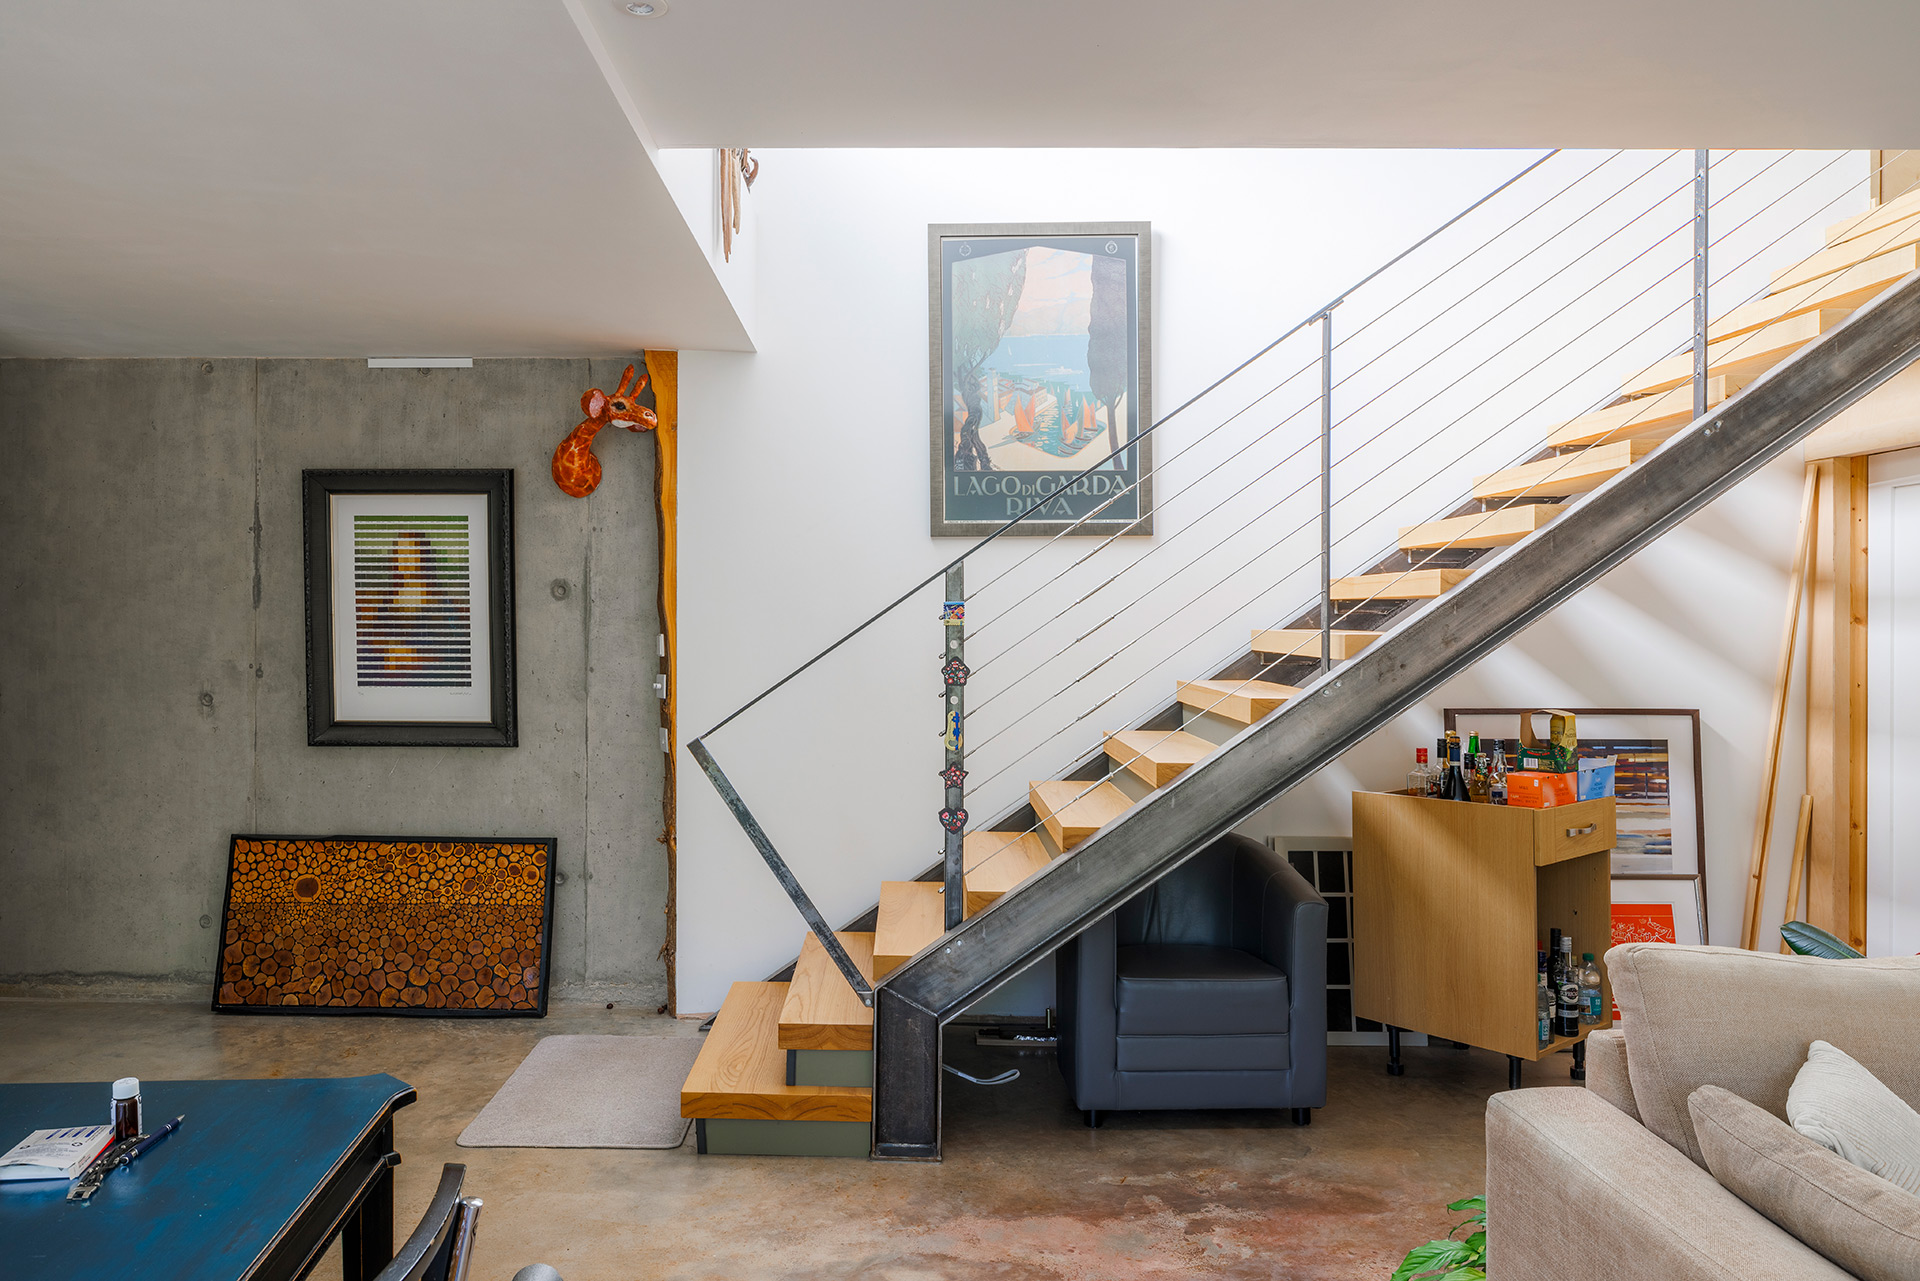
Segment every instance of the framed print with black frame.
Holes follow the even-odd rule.
[[[929,228],[931,534],[936,537],[983,537],[1040,503],[1034,514],[1006,531],[1009,536],[1152,534],[1151,442],[1151,237],[1148,222],[1039,224],[933,224]]]
[[[310,745],[515,747],[517,743],[513,595],[512,469],[448,469],[444,470],[309,470],[302,472],[306,608],[308,739]]]

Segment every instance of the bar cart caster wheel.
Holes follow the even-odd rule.
[[[1307,1126],[1311,1124],[1312,1109],[1297,1107],[1291,1110],[1291,1118],[1294,1126]]]
[[[1584,1039],[1575,1043],[1572,1049],[1573,1063],[1570,1069],[1570,1078],[1575,1081],[1583,1083],[1586,1079],[1586,1043]]]
[[[1398,1027],[1388,1026],[1386,1030],[1388,1035],[1389,1060],[1385,1070],[1390,1076],[1404,1076],[1405,1068],[1401,1060],[1401,1031]]]
[[[1522,1066],[1523,1060],[1516,1056],[1508,1055],[1507,1059],[1508,1065],[1508,1090],[1517,1090],[1521,1088],[1522,1082]]]

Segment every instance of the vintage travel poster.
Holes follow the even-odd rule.
[[[1144,223],[1097,227],[933,227],[930,239],[934,310],[932,533],[936,535],[983,535],[1033,509],[1010,534],[1150,534],[1150,442],[1139,437],[1149,423],[1146,332],[1148,231]]]

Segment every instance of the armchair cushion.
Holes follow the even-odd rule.
[[[1117,1036],[1116,1068],[1122,1072],[1248,1072],[1283,1071],[1291,1066],[1289,1039],[1286,1035],[1217,1035],[1209,1036]]]
[[[1288,1031],[1288,977],[1279,969],[1251,953],[1234,948],[1183,944],[1142,944],[1117,948],[1115,996],[1118,1034],[1123,1037],[1155,1036],[1270,1035]]]

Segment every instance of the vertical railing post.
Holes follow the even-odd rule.
[[[1694,152],[1693,377],[1693,415],[1697,419],[1707,412],[1708,327],[1709,175],[1709,152],[1704,148]]]
[[[1333,620],[1332,573],[1331,471],[1332,461],[1332,347],[1331,324],[1335,302],[1319,317],[1322,337],[1321,366],[1320,513],[1321,626],[1320,669],[1323,673],[1331,670],[1331,636]]]
[[[964,562],[958,562],[946,571],[941,617],[945,639],[942,672],[943,684],[944,804],[939,816],[944,835],[944,869],[945,930],[953,930],[964,920],[964,836],[967,818],[964,802],[964,687],[969,673],[964,660]]]

